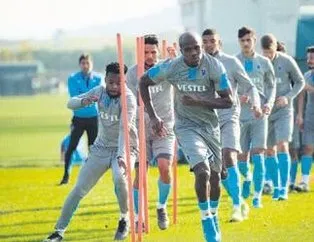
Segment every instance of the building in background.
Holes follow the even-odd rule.
[[[266,33],[274,33],[280,41],[285,43],[289,54],[295,56],[297,45],[296,41],[297,25],[299,17],[304,11],[314,13],[314,0],[178,0],[180,5],[182,22],[185,29],[196,31],[200,33],[206,28],[215,28],[221,34],[223,42],[224,49],[227,53],[236,54],[239,50],[237,39],[237,30],[243,26],[249,26],[255,29],[259,38]],[[314,26],[311,24],[312,32],[314,32]],[[305,48],[300,46],[299,49]]]

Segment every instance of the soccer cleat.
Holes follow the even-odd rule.
[[[241,205],[241,212],[243,220],[244,220],[248,219],[249,211],[250,210],[249,207],[247,203],[243,201]]]
[[[208,218],[204,220],[202,220],[203,233],[206,241],[209,242],[219,242],[220,240],[220,236],[215,227],[214,222],[212,218]]]
[[[279,200],[280,192],[279,194],[279,189],[277,188],[275,188],[273,194],[272,198],[274,201],[278,201]]]
[[[297,191],[297,186],[293,185],[295,184],[290,184],[289,187],[289,193],[291,193]]]
[[[243,217],[242,213],[241,208],[235,208],[237,207],[233,208],[232,214],[231,217],[230,222],[241,222],[243,221]]]
[[[251,181],[244,181],[243,183],[242,192],[242,196],[245,200],[246,199],[250,196],[250,191]]]
[[[59,185],[63,185],[68,184],[69,180],[69,175],[66,173],[65,173]]]
[[[288,193],[286,188],[282,189],[281,189],[279,193],[279,199],[277,200],[281,201],[288,200]]]
[[[115,235],[114,240],[123,240],[127,238],[129,231],[129,226],[127,221],[123,218],[119,220],[118,227]]]
[[[300,183],[300,184],[295,187],[295,190],[299,192],[309,192],[310,188],[309,190],[309,185],[303,182]]]
[[[264,187],[263,188],[263,194],[271,195],[270,194],[272,193],[272,187],[269,183],[265,183]]]
[[[158,209],[157,210],[157,215],[158,225],[161,230],[164,230],[168,228],[169,226],[169,220],[166,209],[162,208]]]
[[[63,240],[63,238],[57,231],[53,233],[48,237],[48,238],[43,241],[44,242],[58,242]]]
[[[256,208],[262,208],[263,206],[261,203],[261,199],[259,198],[253,198],[252,203],[253,207]]]

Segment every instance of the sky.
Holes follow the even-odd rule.
[[[177,5],[178,0],[159,0],[155,1],[141,0],[0,0],[0,39],[8,39],[15,40],[28,38],[41,39],[50,38],[55,30],[60,28],[67,30],[72,30],[93,25],[105,24],[118,21],[122,21],[133,17],[149,15],[155,13],[160,12],[165,8]]]

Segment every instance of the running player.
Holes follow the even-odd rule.
[[[307,50],[307,63],[310,70],[304,74],[306,82],[305,88],[301,93],[299,97],[299,106],[297,118],[297,122],[299,126],[303,132],[303,154],[301,158],[302,181],[296,188],[297,191],[309,192],[309,178],[313,159],[314,145],[314,91],[314,46],[310,46]],[[305,102],[305,92],[307,97],[306,103],[305,110],[303,113]]]
[[[251,174],[249,166],[249,159],[251,155],[254,166],[253,174],[254,190],[253,206],[256,208],[262,208],[261,198],[264,181],[265,172],[264,163],[264,159],[266,147],[268,118],[274,102],[275,92],[275,86],[274,71],[271,62],[266,58],[255,52],[256,40],[256,36],[253,29],[247,27],[243,27],[238,30],[238,36],[241,52],[237,57],[243,65],[247,73],[258,90],[260,95],[262,108],[264,116],[257,120],[252,114],[250,101],[247,94],[240,87],[239,91],[241,103],[241,113],[240,117],[241,135],[241,148],[243,153],[239,155],[239,160],[238,164],[240,172],[244,177],[245,179],[243,183],[242,195],[244,199],[248,198],[250,194]],[[247,213],[242,215],[246,217]]]
[[[174,121],[173,98],[173,88],[169,82],[163,82],[163,83],[150,87],[150,91],[153,104],[156,110],[157,115],[164,120],[164,124],[168,131],[167,135],[163,137],[156,136],[152,131],[148,114],[145,112],[146,136],[147,161],[156,160],[159,170],[158,189],[159,197],[157,207],[157,219],[159,228],[163,230],[168,228],[169,222],[166,206],[171,186],[171,166],[173,158],[175,137],[173,131]],[[147,70],[155,65],[158,61],[159,51],[158,46],[159,42],[156,35],[144,35],[145,49],[145,70]],[[129,88],[133,91],[134,95],[137,95],[138,91],[137,64],[129,69],[127,76],[127,83]],[[133,186],[135,210],[135,213],[138,214],[138,193],[139,181],[138,162],[135,164],[136,174]]]
[[[202,52],[201,45],[201,38],[197,34],[186,32],[179,37],[179,44],[182,55],[169,62],[164,62],[154,66],[142,78],[140,84],[140,91],[154,130],[158,136],[165,136],[167,131],[163,120],[156,114],[149,91],[149,87],[166,81],[170,83],[174,86],[175,92],[174,106],[175,112],[175,131],[176,137],[195,175],[195,188],[201,212],[203,231],[206,241],[220,241],[219,227],[215,225],[215,218],[217,222],[217,216],[213,216],[210,211],[209,197],[210,187],[209,181],[211,169],[216,171],[219,175],[221,171],[221,156],[220,131],[217,114],[214,109],[221,108],[230,108],[233,104],[231,87],[224,68],[222,64],[216,59]]]
[[[304,86],[304,79],[300,70],[293,58],[281,52],[277,52],[277,41],[274,35],[268,34],[261,37],[261,44],[264,56],[265,56],[271,60],[274,67],[276,79],[276,99],[274,107],[269,118],[269,126],[268,133],[266,166],[268,166],[274,187],[273,200],[284,200],[288,199],[288,184],[290,168],[289,142],[291,142],[293,130],[293,99],[300,93]],[[280,180],[280,188],[279,185],[279,178]]]
[[[125,150],[123,134],[123,128],[121,116],[119,63],[111,63],[106,68],[106,87],[102,86],[97,87],[84,94],[71,98],[67,104],[70,109],[76,109],[97,103],[99,111],[99,128],[97,137],[94,144],[91,146],[89,155],[87,161],[83,166],[80,172],[76,185],[68,196],[63,207],[62,212],[55,227],[55,231],[45,241],[61,241],[65,231],[70,221],[82,198],[95,186],[97,182],[108,169],[112,169],[115,190],[121,214],[118,227],[114,239],[117,240],[122,240],[126,238],[129,232],[128,211],[128,200],[125,159]],[[131,153],[131,162],[134,162],[137,154],[137,147],[138,145],[136,123],[135,124],[136,114],[136,100],[131,91],[127,89],[127,107],[129,126]],[[123,71],[127,71],[126,65]]]
[[[203,31],[202,37],[204,50],[209,54],[217,58],[223,64],[226,69],[228,77],[232,86],[234,97],[234,104],[232,108],[228,109],[219,109],[218,114],[221,133],[222,151],[223,171],[221,174],[222,183],[230,196],[231,196],[233,204],[233,209],[230,221],[233,222],[239,222],[243,220],[241,209],[241,205],[245,211],[248,208],[244,201],[241,202],[241,195],[239,171],[236,163],[238,154],[241,150],[240,145],[240,126],[239,122],[240,110],[240,102],[237,94],[239,85],[245,93],[248,93],[252,101],[251,108],[255,112],[255,116],[259,117],[261,114],[259,93],[256,88],[252,83],[238,59],[232,56],[223,53],[221,49],[222,45],[219,34],[213,29],[207,29]],[[220,196],[220,189],[217,190],[211,189],[211,201],[210,201],[212,213],[216,212],[214,209]],[[212,176],[217,176],[213,170],[211,174],[211,182],[216,180]],[[214,194],[215,190],[217,194]]]

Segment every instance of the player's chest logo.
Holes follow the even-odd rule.
[[[207,90],[206,86],[204,85],[188,84],[179,84],[178,82],[177,87],[177,89],[182,92],[206,92]]]
[[[113,114],[103,111],[98,112],[100,113],[100,118],[103,120],[109,121],[110,123],[114,122],[118,122],[119,120],[119,115],[115,114]]]
[[[155,94],[163,91],[163,86],[161,85],[158,85],[154,86],[150,86],[149,89],[152,94]]]

